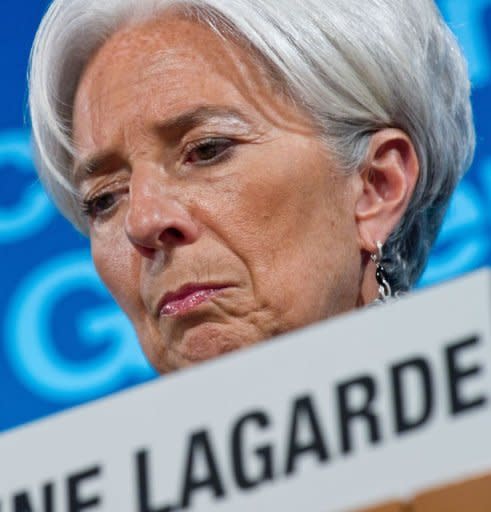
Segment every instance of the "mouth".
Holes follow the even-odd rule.
[[[172,317],[182,315],[191,311],[223,290],[230,287],[230,285],[206,284],[186,284],[176,291],[166,293],[159,303],[157,310],[159,316],[168,317]]]

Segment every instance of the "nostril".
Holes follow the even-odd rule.
[[[181,242],[183,241],[185,237],[183,233],[178,229],[173,227],[169,227],[171,228],[166,229],[164,235],[165,233],[166,237],[170,238],[174,241]]]

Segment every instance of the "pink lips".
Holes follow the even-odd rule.
[[[188,312],[209,299],[223,289],[229,287],[225,285],[197,285],[185,285],[175,292],[170,292],[165,295],[159,304],[159,314],[162,316],[177,316]]]

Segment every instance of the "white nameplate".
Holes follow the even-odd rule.
[[[0,436],[0,512],[88,512],[255,511],[310,512],[341,511],[408,496],[424,489],[491,470],[491,272],[481,271],[455,282],[414,294],[388,306],[370,308],[328,321],[174,375]]]

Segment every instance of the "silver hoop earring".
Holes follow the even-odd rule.
[[[378,301],[381,302],[385,302],[393,296],[391,287],[387,279],[385,269],[382,264],[383,254],[383,245],[379,240],[376,243],[377,248],[377,252],[370,255],[371,259],[376,265],[376,270],[375,274],[376,280],[378,284],[378,290],[379,294]]]

